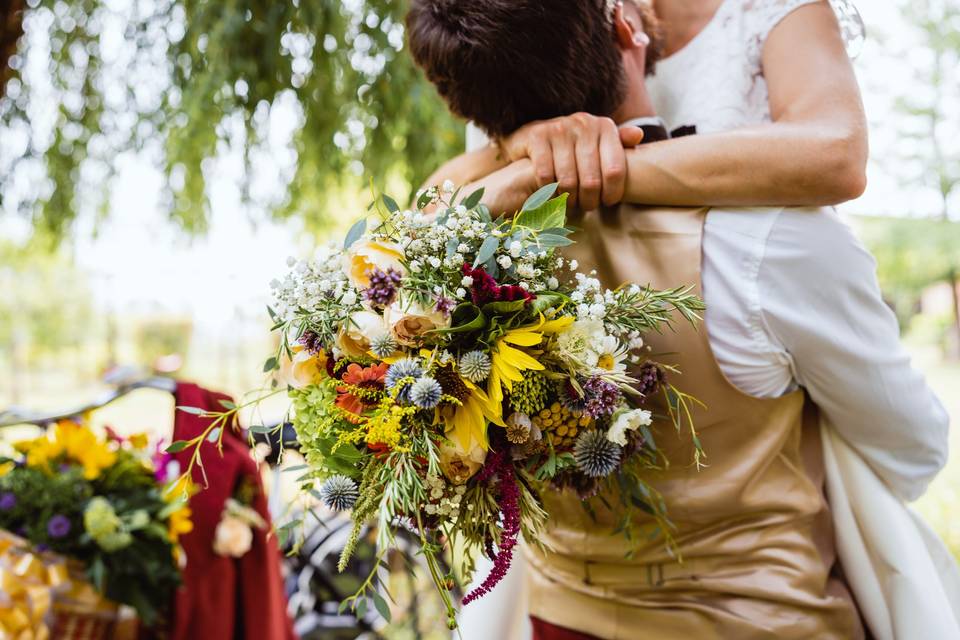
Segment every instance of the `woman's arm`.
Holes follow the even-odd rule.
[[[858,197],[864,191],[867,150],[866,124],[858,87],[831,7],[826,2],[800,7],[784,19],[771,33],[766,42],[762,60],[773,122],[722,133],[690,136],[627,149],[625,201],[640,204],[683,205],[729,205],[738,206],[779,205],[810,206],[834,204]],[[577,165],[581,182],[586,176],[576,160],[581,157],[584,113],[525,126],[503,143],[503,149],[512,160],[530,156],[540,185],[553,181],[553,166]],[[623,165],[609,167],[600,155],[598,135],[587,177],[597,181],[592,168],[601,165],[602,183],[623,180]],[[564,137],[578,139],[576,155],[573,144],[550,142]],[[561,183],[564,189],[576,194],[577,188],[568,178]]]

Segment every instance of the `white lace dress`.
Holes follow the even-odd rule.
[[[699,134],[729,130],[770,121],[767,86],[762,69],[763,46],[772,30],[788,15],[800,6],[814,3],[820,0],[723,0],[712,19],[697,36],[681,50],[658,62],[655,75],[648,79],[648,87],[657,113],[671,130],[684,125],[695,125]]]

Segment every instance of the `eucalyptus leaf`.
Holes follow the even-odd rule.
[[[472,193],[463,200],[461,204],[468,209],[472,209],[477,206],[480,202],[484,193],[485,189],[482,187]]]
[[[362,236],[366,229],[366,219],[362,218],[352,225],[345,238],[344,243],[344,250],[348,249]]]
[[[400,208],[396,202],[393,198],[386,194],[382,194],[381,198],[390,213],[394,213],[398,212]]]
[[[278,361],[276,357],[269,357],[265,362],[263,368],[263,372],[266,373],[270,372],[279,368]]]
[[[474,267],[486,262],[493,257],[499,245],[499,239],[493,235],[488,235],[484,240],[478,252],[474,262]]]
[[[445,249],[447,258],[451,258],[457,251],[459,244],[459,238],[453,237],[447,241]]]
[[[568,246],[574,244],[573,240],[560,235],[546,234],[538,234],[537,240],[539,245],[544,248],[554,248]]]
[[[542,231],[553,228],[565,227],[566,219],[566,205],[568,194],[563,194],[543,203],[538,207],[524,210],[515,217],[515,225],[525,227],[537,231]]]
[[[173,442],[165,449],[166,453],[177,453],[184,450],[190,445],[189,441],[179,440]]]
[[[554,182],[539,189],[530,196],[524,203],[521,209],[522,212],[533,211],[548,201],[554,194],[558,187],[558,183]]]

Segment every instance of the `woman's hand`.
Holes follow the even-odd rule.
[[[524,126],[503,140],[500,145],[505,157],[511,161],[530,158],[538,187],[558,181],[560,191],[570,193],[570,205],[585,210],[597,209],[601,203],[610,206],[623,200],[626,172],[626,158],[624,148],[638,145],[644,136],[641,129],[634,127],[619,129],[612,119],[583,113],[578,113],[568,116],[534,122]]]

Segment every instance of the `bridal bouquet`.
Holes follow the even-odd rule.
[[[55,614],[61,604],[82,605],[91,611],[103,605],[101,597],[134,607],[145,624],[154,625],[165,616],[180,578],[178,537],[191,530],[190,510],[177,493],[164,491],[166,469],[154,463],[163,457],[147,450],[146,436],[100,438],[85,424],[67,420],[55,424],[45,435],[14,444],[18,455],[8,458],[0,456],[0,529],[16,536],[35,551],[67,557],[85,572],[86,581],[74,580],[71,590],[60,589],[52,606]]]
[[[402,210],[386,195],[376,200],[367,217],[353,226],[342,243],[330,244],[313,261],[290,261],[291,273],[273,284],[275,304],[269,309],[281,342],[279,353],[265,364],[267,371],[288,367],[291,416],[309,470],[302,483],[332,509],[350,511],[355,527],[340,560],[341,571],[349,560],[364,523],[375,522],[380,552],[387,552],[398,528],[405,527],[420,535],[426,560],[455,627],[454,609],[445,590],[453,576],[441,575],[435,558],[450,544],[492,557],[496,567],[464,604],[489,591],[506,572],[519,535],[535,542],[547,518],[540,495],[551,487],[576,489],[585,500],[606,488],[616,489],[624,519],[621,531],[630,536],[633,510],[642,509],[664,522],[665,507],[643,477],[644,471],[662,465],[650,427],[653,416],[643,403],[656,393],[667,393],[678,427],[688,398],[665,381],[665,368],[650,360],[642,335],[669,325],[674,311],[694,323],[703,304],[685,288],[659,292],[633,283],[611,291],[557,251],[572,243],[566,223],[566,196],[553,197],[555,184],[536,192],[515,216],[493,219],[477,191],[464,199],[448,184],[420,193],[415,210]],[[363,589],[343,604],[366,607]],[[375,591],[371,596],[381,613],[387,608]],[[464,571],[470,573],[473,555],[467,552]]]

